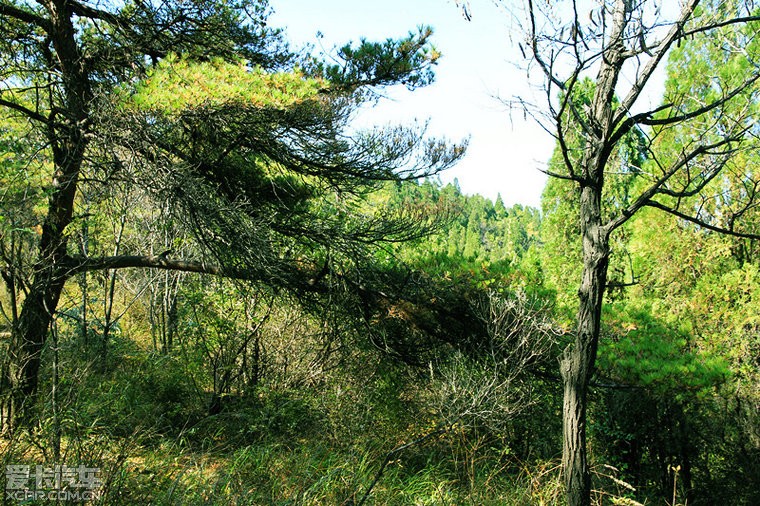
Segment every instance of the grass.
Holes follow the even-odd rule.
[[[142,504],[159,506],[180,505],[316,505],[476,505],[481,506],[559,505],[563,503],[559,467],[555,460],[520,460],[510,452],[508,437],[460,426],[429,438],[422,437],[438,428],[416,403],[413,390],[396,381],[359,382],[337,386],[328,382],[310,389],[269,389],[262,387],[247,396],[230,397],[223,412],[209,417],[205,412],[204,393],[196,388],[173,358],[131,351],[108,374],[70,371],[71,382],[60,404],[61,452],[57,462],[52,449],[54,432],[51,413],[44,411],[39,425],[32,432],[18,432],[13,439],[0,439],[0,458],[4,464],[80,464],[101,469],[102,496],[91,504],[114,506]],[[605,504],[616,497],[614,487],[606,489]],[[396,453],[389,453],[411,441],[422,441]]]

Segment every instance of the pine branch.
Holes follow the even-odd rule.
[[[30,23],[35,25],[47,32],[52,31],[52,26],[48,20],[32,12],[27,11],[2,1],[0,4],[0,17],[9,17],[26,23]]]

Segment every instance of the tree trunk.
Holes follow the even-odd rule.
[[[35,403],[42,352],[50,325],[68,274],[60,263],[66,256],[68,238],[65,229],[72,221],[77,185],[87,143],[85,132],[91,95],[88,79],[77,44],[71,13],[65,0],[52,0],[43,4],[49,14],[50,28],[49,36],[54,52],[48,62],[52,75],[60,73],[63,93],[60,116],[49,120],[47,131],[53,155],[54,170],[46,216],[43,222],[39,248],[39,257],[34,269],[31,286],[22,306],[12,352],[16,369],[13,375],[12,400],[14,418],[22,423],[30,421],[31,408]]]
[[[65,280],[52,274],[46,277],[46,273],[56,272],[52,265],[37,272],[35,281],[23,304],[19,324],[14,341],[13,360],[16,370],[12,378],[12,394],[11,409],[14,425],[31,421],[31,407],[35,404],[42,353],[52,319],[52,315],[58,302]]]
[[[586,451],[586,414],[588,384],[593,373],[600,331],[601,309],[606,281],[609,252],[608,232],[601,226],[601,194],[594,187],[586,186],[582,188],[580,210],[583,245],[583,267],[581,284],[579,290],[579,303],[576,339],[573,345],[565,350],[560,364],[564,387],[563,418],[563,466],[568,506],[590,506],[591,483]]]
[[[584,132],[586,144],[580,166],[578,182],[581,190],[579,212],[583,257],[581,282],[578,293],[579,301],[575,342],[564,352],[560,365],[564,388],[563,415],[563,468],[568,506],[589,506],[591,502],[591,479],[587,459],[586,436],[586,419],[588,386],[594,370],[600,332],[603,297],[606,284],[609,256],[609,227],[604,225],[602,214],[602,199],[604,184],[604,173],[613,147],[610,143],[613,127],[615,89],[624,60],[622,39],[631,3],[622,0],[617,0],[614,7],[613,23],[608,45],[597,75],[595,92],[589,108],[588,124]]]

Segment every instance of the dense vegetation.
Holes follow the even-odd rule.
[[[424,28],[401,40],[345,46],[330,64],[288,49],[282,33],[266,26],[266,2],[129,3],[122,7],[51,1],[39,4],[1,1],[1,57],[8,74],[0,95],[0,256],[1,452],[3,465],[84,465],[100,468],[102,504],[565,504],[562,464],[566,372],[557,367],[576,343],[586,221],[588,178],[579,176],[593,151],[593,123],[604,82],[576,76],[557,92],[560,132],[540,210],[462,194],[456,183],[443,185],[435,176],[460,158],[465,146],[428,138],[414,127],[355,132],[351,114],[386,86],[429,84],[437,55]],[[757,49],[752,22],[722,32],[724,46],[693,35],[669,53],[666,99],[680,110],[634,121],[606,148],[607,178],[599,181],[599,206],[605,217],[633,209],[607,239],[598,333],[585,416],[593,504],[759,504],[760,498],[760,271],[755,139],[736,136],[756,132],[757,91],[747,75]],[[702,141],[711,143],[704,162],[657,177]],[[719,16],[726,7],[719,2],[696,13]],[[611,94],[607,111],[617,111],[621,102]],[[641,201],[655,179],[657,190]]]

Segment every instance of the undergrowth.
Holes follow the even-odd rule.
[[[563,505],[559,466],[556,456],[524,457],[513,449],[514,435],[496,433],[475,425],[442,425],[424,404],[425,395],[414,376],[406,376],[380,363],[364,362],[365,376],[335,376],[309,388],[275,389],[261,385],[247,395],[229,395],[221,412],[208,416],[208,393],[189,376],[175,358],[132,349],[124,350],[117,364],[106,373],[94,372],[86,361],[71,368],[56,412],[46,403],[37,426],[1,439],[0,458],[3,464],[84,465],[100,469],[100,497],[88,504],[109,505],[357,505]],[[614,487],[607,488],[604,497],[597,494],[598,504],[619,496]]]

